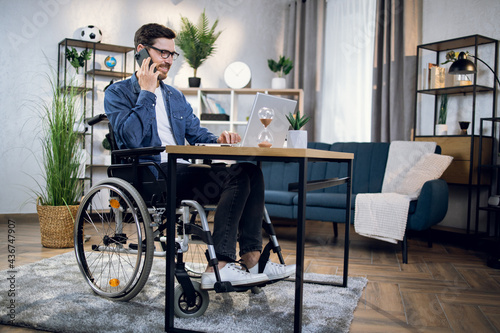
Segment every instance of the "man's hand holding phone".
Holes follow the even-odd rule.
[[[147,90],[154,93],[158,85],[158,77],[160,73],[157,72],[156,65],[152,60],[146,48],[144,48],[136,54],[136,59],[140,67],[136,74],[138,79],[139,84],[142,90]]]

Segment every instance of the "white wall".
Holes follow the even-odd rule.
[[[2,74],[0,84],[0,115],[2,122],[0,133],[0,214],[21,212],[25,213],[36,212],[31,190],[37,186],[37,181],[43,183],[37,161],[40,147],[38,137],[40,122],[30,102],[46,96],[48,87],[44,77],[50,66],[57,67],[57,44],[65,38],[71,38],[80,27],[91,24],[98,26],[103,32],[103,43],[133,46],[133,34],[143,24],[153,22],[160,23],[178,29],[181,14],[192,20],[197,20],[204,7],[211,22],[219,17],[219,27],[223,32],[217,43],[218,51],[198,71],[203,87],[224,87],[223,72],[226,66],[233,61],[244,61],[251,67],[253,76],[252,88],[269,88],[273,74],[267,67],[267,58],[277,58],[284,48],[285,28],[290,0],[251,0],[141,0],[89,0],[85,1],[67,0],[0,0],[0,24],[3,28],[0,37],[0,70]],[[192,76],[192,71],[180,56],[169,74],[175,78],[166,82],[181,87],[187,87],[187,77]]]
[[[423,0],[422,43],[428,43],[470,35],[477,34],[496,39],[500,39],[500,0]],[[450,203],[448,213],[441,225],[466,228],[467,203],[467,188],[463,186],[452,186],[450,188]],[[468,98],[459,102],[450,100],[448,111],[448,120],[449,134],[455,134],[458,129],[458,120],[465,120],[472,115],[468,112],[472,104]],[[492,108],[491,95],[487,96],[479,96],[476,105],[477,118],[476,135],[479,130],[479,117],[490,117]],[[478,68],[479,72],[478,81],[483,76],[491,76],[490,71],[479,64]],[[480,228],[484,228],[484,219],[480,224]],[[475,223],[473,209],[472,223]],[[500,105],[500,95],[496,105]],[[497,116],[500,116],[497,106]],[[475,193],[472,202],[475,203]],[[488,61],[493,61],[493,59],[484,59]],[[492,79],[487,84],[491,85]]]

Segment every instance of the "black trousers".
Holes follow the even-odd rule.
[[[218,259],[231,262],[236,260],[236,246],[238,241],[240,250],[239,256],[249,252],[262,251],[262,224],[264,208],[264,181],[262,173],[259,167],[251,163],[237,163],[232,165],[218,164],[206,165],[184,164],[177,164],[177,200],[191,199],[198,202],[202,205],[213,204],[217,205],[214,218],[214,228],[213,235],[215,251]],[[166,172],[167,164],[162,162],[161,167]]]

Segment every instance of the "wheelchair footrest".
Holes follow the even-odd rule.
[[[269,283],[269,281],[255,285],[234,286],[228,281],[223,281],[219,282],[214,283],[214,290],[216,293],[235,292],[245,292],[249,290],[258,290],[254,288],[262,287]]]

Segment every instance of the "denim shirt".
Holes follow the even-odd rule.
[[[113,129],[115,139],[119,149],[127,149],[158,146],[162,145],[158,132],[156,118],[156,95],[149,91],[141,90],[135,73],[131,78],[113,84],[106,89],[104,103],[105,112]],[[186,139],[189,144],[202,143],[213,143],[217,142],[217,137],[205,128],[200,126],[200,121],[193,112],[191,105],[187,102],[185,96],[178,90],[160,81],[160,85],[168,117],[175,140],[178,145],[184,145]],[[157,162],[161,161],[158,155],[151,158]]]

